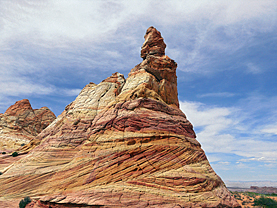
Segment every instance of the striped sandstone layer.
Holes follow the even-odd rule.
[[[121,73],[116,73],[97,85],[92,83],[88,84],[74,101],[66,107],[63,113],[44,131],[38,135],[37,139],[41,140],[40,144],[25,157],[15,163],[0,176],[0,200],[9,199],[16,199],[29,196],[35,199],[29,207],[155,207],[240,207],[236,200],[231,195],[220,178],[212,169],[196,137],[191,124],[178,106],[176,69],[177,64],[164,54],[165,46],[161,33],[151,26],[147,31],[141,53],[143,61],[131,70],[126,81]]]
[[[56,117],[53,112],[46,107],[43,107],[39,109],[33,109],[28,99],[24,99],[19,101],[18,101],[13,105],[8,108],[4,114],[0,114],[0,151],[12,151],[20,148],[22,144],[27,144],[34,138],[53,121],[54,121]]]

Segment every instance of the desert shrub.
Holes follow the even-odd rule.
[[[27,204],[31,202],[31,201],[30,197],[25,197],[25,198],[21,200],[19,204],[19,208],[25,208]]]
[[[261,206],[267,208],[276,208],[277,206],[277,201],[273,200],[274,199],[264,197],[260,197],[260,198],[254,200],[254,206]]]
[[[2,152],[2,154],[6,154],[6,152]]]
[[[23,144],[22,142],[21,146],[25,146],[24,142]]]
[[[4,173],[0,172],[0,176],[1,175]]]
[[[18,156],[18,153],[17,152],[13,152],[12,155],[14,157]]]
[[[239,194],[235,194],[234,197],[239,200],[242,200],[240,195]]]
[[[245,192],[248,196],[256,198],[254,197],[259,196],[265,196],[263,197],[270,196],[277,196],[277,194],[275,193],[270,193],[264,194],[252,192]]]
[[[254,197],[260,195],[258,193],[252,192],[246,192],[247,195],[251,197]]]

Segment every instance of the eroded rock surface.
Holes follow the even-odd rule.
[[[5,151],[12,151],[22,146],[20,145],[29,144],[30,140],[34,138],[53,121],[54,121],[56,117],[53,112],[46,107],[43,107],[39,109],[33,109],[28,99],[24,99],[19,101],[18,101],[13,105],[8,108],[4,114],[0,114],[0,152]]]
[[[0,176],[0,200],[29,196],[37,199],[29,206],[36,207],[159,207],[240,207],[236,200],[231,195],[220,178],[212,169],[196,137],[192,125],[178,106],[176,69],[177,64],[164,54],[165,45],[159,32],[151,26],[147,31],[141,53],[143,60],[140,64],[133,68],[126,81],[121,73],[114,74],[97,85],[92,83],[88,84],[74,101],[66,107],[63,113],[44,131],[40,133],[36,139],[41,140],[41,144],[34,149],[25,157],[15,163]]]

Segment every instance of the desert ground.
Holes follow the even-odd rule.
[[[264,194],[259,195],[255,193],[251,192],[232,192],[233,196],[234,195],[238,202],[242,207],[243,208],[250,208],[254,207],[257,208],[257,206],[254,206],[254,200],[259,198],[263,196],[269,198],[273,199],[273,200],[277,201],[277,196],[262,195]]]

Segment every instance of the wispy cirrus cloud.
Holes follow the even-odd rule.
[[[262,130],[261,128],[261,132],[270,134],[274,134],[277,135],[277,123],[276,124],[272,124],[265,126]]]
[[[246,108],[242,106],[234,108],[235,107],[230,108],[214,106],[210,106],[197,102],[180,102],[182,111],[185,113],[194,126],[197,133],[197,138],[200,142],[207,153],[215,153],[236,154],[246,159],[240,161],[248,161],[252,160],[259,161],[265,161],[270,162],[277,161],[277,148],[276,143],[273,139],[265,140],[264,133],[263,125],[256,130],[253,131],[253,127],[260,123],[265,118],[256,119],[255,123],[247,123],[256,112],[252,112]],[[257,130],[260,128],[263,129],[262,131]]]
[[[262,73],[262,69],[256,65],[252,63],[248,63],[247,65],[246,63],[247,68],[246,72],[254,74],[258,74]]]
[[[277,150],[276,135],[273,139],[272,135],[275,133],[274,125],[270,125],[271,120],[267,120],[263,117],[255,118],[255,122],[248,122],[252,120],[260,109],[248,108],[251,103],[234,107],[223,107],[205,104],[198,102],[186,102],[180,102],[182,111],[187,115],[187,117],[192,123],[195,129],[197,135],[197,139],[201,144],[206,153],[209,160],[213,168],[222,176],[231,180],[238,180],[238,176],[234,175],[233,170],[240,170],[240,180],[260,180],[262,174],[269,180],[276,180],[275,176],[269,174],[276,171],[277,159]],[[265,120],[270,123],[265,125]],[[270,112],[271,108],[266,109]],[[263,104],[261,108],[266,107]]]
[[[232,97],[236,95],[235,93],[225,92],[220,92],[216,93],[208,93],[199,95],[197,96],[201,98],[208,97]]]
[[[77,47],[88,46],[87,50],[100,50],[96,46],[103,43],[122,42],[141,44],[137,36],[137,31],[143,31],[151,24],[157,24],[164,34],[183,41],[178,41],[179,46],[168,50],[179,51],[180,59],[185,60],[179,64],[184,64],[183,70],[204,71],[200,68],[215,60],[218,52],[228,54],[233,53],[245,45],[250,43],[257,33],[271,31],[276,29],[276,5],[274,1],[255,1],[255,3],[247,1],[234,1],[230,2],[224,1],[213,2],[207,1],[175,1],[159,4],[155,1],[111,1],[107,2],[99,1],[55,1],[51,0],[23,1],[5,1],[1,3],[1,10],[0,45],[2,49],[9,50],[16,48],[18,44],[27,46],[34,45],[39,48],[50,49],[58,49],[50,51],[56,55],[70,50],[75,51]],[[119,52],[112,47],[112,55]],[[131,27],[135,23],[140,23],[137,28]],[[164,15],[160,15],[161,11]]]
[[[197,137],[202,145],[203,148],[208,152],[219,152],[217,151],[226,152],[230,152],[235,149],[231,146],[225,144],[231,144],[235,142],[234,136],[225,131],[231,128],[234,129],[237,122],[232,116],[233,112],[237,109],[231,109],[233,108],[207,106],[202,103],[196,102],[180,102],[181,109],[187,116],[194,126],[197,132]]]

